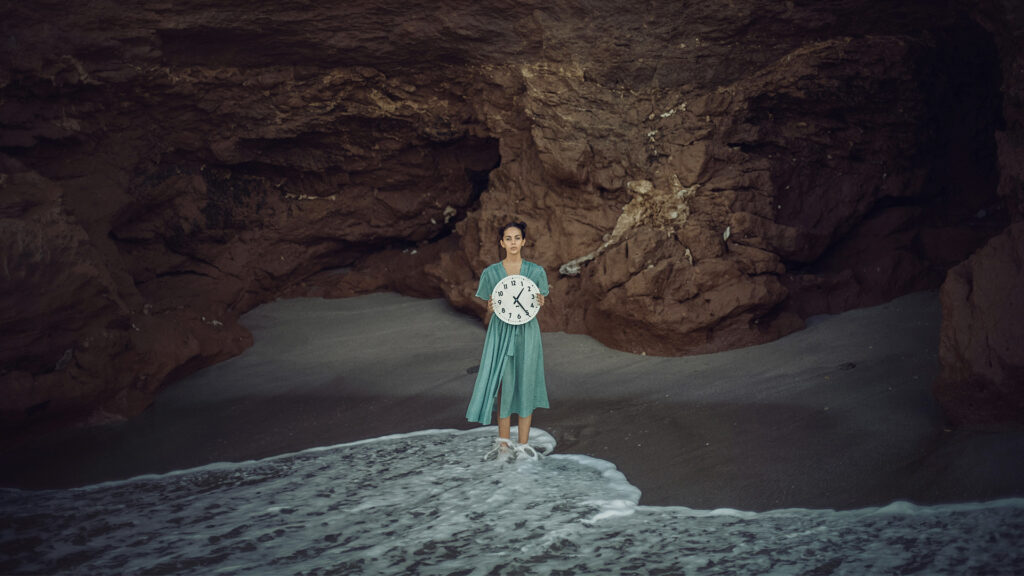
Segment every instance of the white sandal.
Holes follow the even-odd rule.
[[[514,443],[509,439],[499,437],[495,441],[494,446],[483,458],[484,461],[497,460],[502,454],[514,456],[517,449]]]
[[[541,453],[528,444],[523,443],[515,447],[516,452],[519,457],[523,457],[532,460],[539,460],[544,454]]]

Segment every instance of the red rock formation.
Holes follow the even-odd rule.
[[[1024,222],[1018,222],[990,242],[965,262],[950,270],[941,290],[943,317],[940,351],[942,369],[935,392],[943,402],[947,413],[955,423],[986,426],[1000,425],[1009,422],[1024,423],[1024,334],[1024,236]]]
[[[800,328],[805,316],[882,302],[909,291],[938,286],[947,270],[1005,227],[1010,213],[996,194],[996,175],[1018,156],[1019,123],[999,130],[1017,109],[1000,97],[1021,86],[999,56],[1006,39],[982,25],[1007,10],[996,1],[959,8],[922,0],[887,8],[854,0],[809,3],[738,1],[720,5],[653,3],[640,10],[620,3],[512,2],[457,6],[383,0],[358,5],[302,6],[268,2],[64,3],[0,4],[6,34],[0,57],[0,228],[5,232],[0,355],[0,420],[13,425],[43,418],[135,413],[164,382],[244,349],[250,338],[236,318],[262,301],[289,295],[342,296],[382,289],[446,298],[460,310],[483,314],[474,296],[477,271],[499,257],[494,228],[512,216],[530,223],[528,257],[547,266],[554,291],[542,327],[590,334],[615,347],[652,354],[694,354],[764,342]]]

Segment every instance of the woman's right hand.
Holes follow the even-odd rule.
[[[493,304],[491,300],[489,298],[487,301],[487,309],[488,313],[492,313],[493,311]]]

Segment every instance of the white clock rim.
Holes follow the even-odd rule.
[[[501,282],[511,279],[519,280],[520,279],[533,285],[536,294],[540,293],[539,288],[533,280],[521,274],[510,274],[500,279],[491,292],[491,300],[492,304],[497,298],[497,293]],[[539,307],[538,310],[523,321],[516,323],[512,322],[501,317],[499,313],[495,310],[493,315],[505,323],[514,326],[526,324],[536,317],[539,311]]]

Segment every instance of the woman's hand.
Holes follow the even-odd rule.
[[[493,304],[491,300],[489,298],[487,301],[487,311],[488,313],[492,313],[493,311]]]
[[[537,293],[536,298],[538,305],[542,307],[543,306],[545,302],[545,298],[543,294]]]

